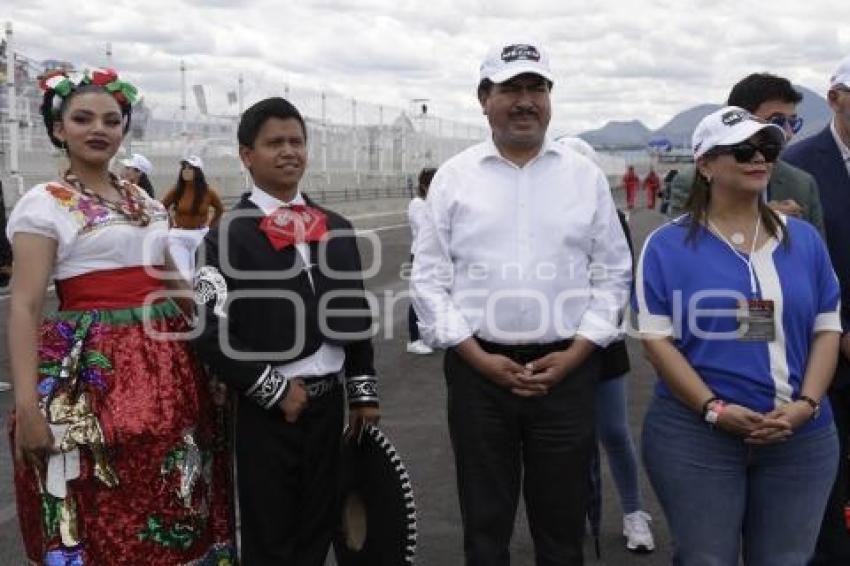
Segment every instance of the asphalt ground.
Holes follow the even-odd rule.
[[[351,215],[356,227],[378,237],[381,250],[371,251],[363,244],[364,266],[379,258],[377,273],[367,281],[367,287],[378,297],[382,310],[378,336],[375,341],[376,365],[379,374],[382,399],[382,428],[394,443],[405,463],[415,490],[419,531],[417,564],[427,566],[463,565],[462,532],[455,483],[454,466],[446,420],[446,404],[441,352],[419,357],[407,353],[406,299],[397,299],[407,288],[405,265],[409,258],[410,236],[401,200],[369,204],[339,205],[337,209]],[[622,534],[622,516],[615,488],[603,453],[603,497],[601,559],[597,560],[589,537],[585,548],[586,562],[591,565],[620,566],[630,565],[651,566],[670,564],[671,558],[668,530],[656,499],[641,469],[641,485],[645,508],[652,514],[657,548],[653,554],[634,555],[625,549]],[[5,417],[13,406],[12,392],[0,393],[0,411],[4,415],[0,445],[0,566],[24,564],[16,516],[11,475],[11,461]],[[628,344],[633,368],[629,378],[629,421],[636,444],[640,442],[640,429],[655,377],[643,358],[639,344],[630,339]],[[534,565],[533,547],[521,503],[517,514],[516,527],[512,543],[512,564],[519,566]],[[638,210],[629,217],[637,251],[648,233],[663,221],[662,216],[654,211]],[[6,344],[8,300],[0,294],[0,381],[10,381]],[[56,308],[52,295],[47,308]]]

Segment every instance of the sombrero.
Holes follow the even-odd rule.
[[[334,538],[334,551],[338,566],[398,566],[414,564],[417,533],[415,503],[409,476],[393,445],[376,426],[366,425],[359,441],[344,434],[341,457],[341,509],[339,526]]]

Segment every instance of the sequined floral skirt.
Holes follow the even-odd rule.
[[[154,334],[185,331],[185,323],[173,302],[167,301],[146,307],[93,311],[61,311],[42,325],[38,392],[61,453],[50,458],[43,470],[15,466],[15,483],[19,517],[27,556],[35,564],[62,565],[234,565],[233,528],[229,456],[219,409],[213,405],[208,381],[186,341],[155,339]]]

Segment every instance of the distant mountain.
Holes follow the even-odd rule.
[[[611,121],[602,128],[582,133],[578,136],[596,148],[644,148],[653,134],[643,123],[638,120],[632,121]]]
[[[703,104],[684,111],[676,115],[660,128],[653,133],[653,137],[662,137],[668,139],[673,147],[690,147],[693,132],[700,120],[712,112],[720,108],[720,106],[715,104]]]
[[[646,147],[647,142],[653,138],[666,138],[675,147],[690,147],[692,133],[701,119],[721,106],[717,104],[701,104],[678,113],[659,129],[651,131],[639,121],[621,122],[611,121],[602,128],[578,134],[580,137],[595,147],[602,149],[630,149]],[[798,114],[804,118],[803,129],[795,136],[795,140],[803,139],[822,130],[830,120],[832,114],[827,102],[823,96],[802,86],[794,85],[803,95],[803,101],[798,107]]]

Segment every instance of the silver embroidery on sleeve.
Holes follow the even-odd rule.
[[[349,404],[366,404],[378,402],[377,383],[375,376],[367,375],[348,377],[346,381],[346,390]]]
[[[194,300],[197,305],[206,305],[210,300],[215,299],[215,302],[213,310],[214,314],[221,318],[228,318],[223,308],[227,298],[227,285],[225,279],[215,267],[209,266],[204,266],[199,269],[194,280]]]
[[[287,389],[287,378],[282,374],[268,366],[257,380],[245,393],[245,395],[263,408],[268,409],[272,408],[285,393]]]

